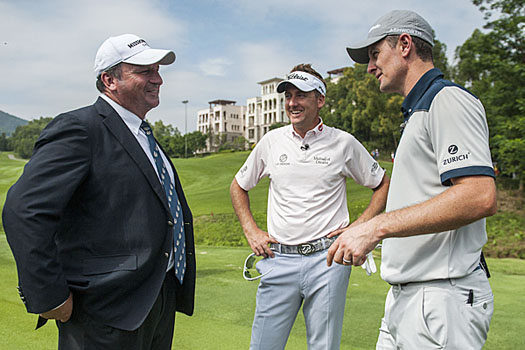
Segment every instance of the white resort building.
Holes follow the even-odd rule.
[[[215,100],[209,102],[209,108],[198,111],[197,127],[197,131],[208,135],[206,150],[208,152],[214,152],[218,150],[220,144],[227,142],[232,143],[239,137],[245,135],[246,106],[235,106],[236,101],[224,100]]]
[[[275,77],[270,79],[259,82],[261,89],[261,96],[250,98],[247,101],[246,138],[250,144],[255,144],[261,139],[264,134],[268,132],[271,125],[277,123],[290,123],[285,111],[284,104],[284,94],[276,91],[277,85],[284,79]]]

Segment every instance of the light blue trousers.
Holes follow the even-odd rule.
[[[256,268],[261,274],[271,269],[273,270],[261,279],[258,289],[256,300],[256,308],[253,325],[250,349],[255,350],[269,349],[274,350],[284,349],[292,327],[299,310],[302,304],[306,327],[308,350],[332,350],[339,349],[340,345],[346,295],[350,275],[352,267],[335,264],[328,268],[326,262],[327,249],[307,256],[296,254],[285,254],[275,253],[275,258],[267,258],[258,262]]]

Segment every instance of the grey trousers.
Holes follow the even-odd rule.
[[[329,268],[326,263],[327,249],[307,256],[296,254],[287,254],[275,253],[275,258],[267,258],[258,262],[256,267],[260,273],[274,269],[261,279],[257,294],[255,315],[253,324],[250,350],[256,350],[269,349],[273,350],[284,349],[290,332],[299,310],[302,304],[306,327],[308,350],[332,350],[339,349],[340,345],[347,288],[352,267],[334,264]]]
[[[491,288],[484,271],[480,269],[465,277],[457,279],[434,280],[426,282],[410,283],[405,286],[393,285],[388,293],[385,305],[385,313],[381,326],[376,350],[405,349],[482,349],[485,342],[494,308],[494,298]]]

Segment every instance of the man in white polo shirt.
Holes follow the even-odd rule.
[[[326,85],[321,76],[309,65],[302,64],[295,67],[277,87],[277,92],[285,92],[286,112],[292,124],[271,131],[264,136],[251,153],[233,181],[230,189],[232,202],[251,248],[256,255],[267,257],[257,264],[257,268],[263,275],[258,290],[250,349],[284,349],[297,314],[302,304],[306,325],[308,349],[339,349],[341,337],[346,291],[351,270],[349,266],[339,266],[327,267],[325,263],[327,250],[341,229],[350,225],[346,194],[346,178],[350,177],[360,184],[374,190],[369,206],[352,225],[365,221],[382,212],[385,206],[389,180],[378,164],[352,135],[340,130],[323,125],[318,113],[325,103]],[[250,211],[248,191],[267,175],[270,179],[267,222],[268,232],[262,231],[256,224]]]
[[[383,239],[381,277],[392,285],[386,300],[377,349],[481,349],[486,339],[493,310],[493,295],[487,278],[488,272],[480,251],[487,239],[484,218],[496,212],[496,192],[488,138],[488,128],[483,106],[477,98],[464,88],[444,79],[439,69],[434,68],[432,55],[433,31],[427,21],[413,11],[392,11],[380,18],[371,28],[366,41],[348,48],[348,53],[354,61],[368,65],[368,72],[376,76],[382,92],[396,92],[406,97],[401,107],[405,118],[404,129],[396,154],[385,214],[380,215],[341,234],[328,252],[328,263],[350,261],[356,266]]]

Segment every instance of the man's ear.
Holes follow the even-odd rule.
[[[401,53],[403,57],[407,57],[409,54],[413,49],[413,42],[412,38],[409,34],[405,33],[401,34],[398,40],[398,44],[401,51]]]
[[[325,103],[325,96],[319,93],[318,96],[318,107],[319,109],[323,107]]]
[[[117,79],[113,76],[109,74],[106,72],[102,72],[100,78],[104,85],[106,89],[112,91],[116,89],[116,81]]]

